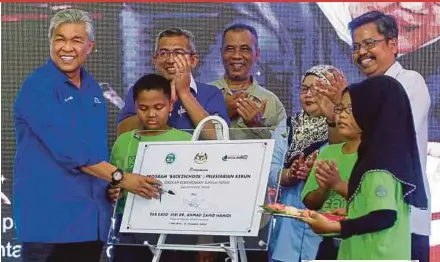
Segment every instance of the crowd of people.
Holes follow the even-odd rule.
[[[307,210],[301,221],[287,218],[276,218],[268,224],[272,231],[267,256],[258,251],[248,253],[248,261],[294,262],[317,259],[333,260],[338,259],[412,260],[429,261],[430,209],[430,195],[426,172],[430,96],[425,81],[419,73],[404,69],[396,59],[398,52],[398,25],[393,17],[378,11],[371,11],[354,18],[349,24],[352,40],[352,63],[367,77],[361,83],[350,83],[342,71],[331,65],[315,65],[305,72],[299,88],[302,110],[289,116],[276,95],[260,85],[252,75],[252,69],[260,56],[258,33],[254,27],[240,23],[231,24],[223,32],[220,52],[225,72],[223,77],[209,84],[196,81],[191,72],[199,62],[193,33],[181,28],[166,29],[157,35],[152,60],[157,73],[149,73],[139,79],[126,95],[125,104],[118,117],[117,137],[108,160],[107,135],[107,108],[99,85],[83,66],[94,45],[94,28],[90,14],[82,10],[66,9],[55,14],[49,26],[50,56],[46,64],[32,72],[24,81],[15,102],[14,113],[17,147],[14,169],[14,209],[18,238],[23,248],[22,261],[98,261],[110,227],[111,204],[119,198],[115,213],[122,215],[126,193],[130,192],[145,198],[157,198],[161,181],[132,172],[138,143],[148,141],[184,141],[192,138],[185,130],[192,130],[207,116],[218,115],[236,130],[234,139],[276,139],[268,187],[279,187],[279,203]],[[113,261],[144,261],[153,256],[147,246],[114,246]],[[191,261],[210,262],[225,259],[210,252],[170,252],[164,252],[164,261]],[[342,215],[347,218],[339,222],[329,221],[322,212]],[[215,138],[216,133],[204,132],[208,139]],[[210,124],[207,129],[215,129],[215,124]]]

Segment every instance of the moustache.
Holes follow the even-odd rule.
[[[358,63],[360,64],[363,59],[375,59],[377,58],[373,55],[369,54],[366,54],[361,56],[357,59],[357,63]]]

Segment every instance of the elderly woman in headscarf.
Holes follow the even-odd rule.
[[[352,114],[361,132],[361,142],[358,149],[358,157],[348,183],[348,219],[338,222],[330,221],[320,214],[312,211],[305,212],[310,216],[303,221],[310,225],[316,233],[340,233],[342,240],[338,255],[338,260],[411,260],[410,205],[425,210],[428,204],[425,191],[410,102],[402,85],[392,77],[386,76],[376,76],[367,79],[358,84],[351,85],[343,94],[341,105],[345,110],[347,114]]]
[[[313,87],[320,81],[328,82],[329,76],[342,77],[342,73],[333,66],[325,65],[319,65],[309,69],[302,78],[300,90],[300,101],[302,106],[301,110],[281,123],[273,133],[273,137],[276,141],[269,180],[269,186],[276,188],[279,182],[279,203],[302,209],[305,209],[301,199],[301,193],[313,162],[319,149],[328,143],[329,137],[337,139],[337,132],[334,120],[333,104],[325,96],[318,96]],[[303,260],[311,260],[315,258],[321,237],[312,232],[308,225],[294,219],[276,217],[269,244],[270,262],[297,262]]]

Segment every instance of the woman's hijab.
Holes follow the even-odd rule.
[[[360,83],[349,86],[346,90],[350,93],[353,115],[361,130],[361,142],[358,149],[358,159],[353,170],[349,181],[348,196],[349,202],[353,199],[362,181],[363,176],[370,171],[377,171],[382,170],[391,173],[395,179],[402,183],[404,201],[413,206],[423,209],[427,209],[427,199],[424,186],[421,167],[411,107],[407,94],[401,84],[393,78],[388,76],[376,76],[366,79]]]
[[[308,115],[303,109],[287,119],[287,125],[289,129],[288,145],[288,149],[285,156],[284,167],[289,168],[295,159],[299,158],[300,154],[304,152],[304,156],[308,156],[315,151],[328,142],[328,126],[326,122],[326,117],[322,116],[318,117]],[[325,75],[327,74],[332,75],[332,71],[340,71],[336,68],[329,65],[318,65],[311,68],[303,75],[301,83],[303,83],[305,78],[310,75],[313,75],[326,82],[329,83]]]

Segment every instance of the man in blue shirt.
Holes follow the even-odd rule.
[[[196,53],[193,34],[186,30],[178,28],[170,28],[159,33],[156,39],[155,50],[152,61],[157,71],[171,82],[173,90],[173,96],[172,98],[175,103],[169,121],[170,126],[180,129],[194,129],[202,119],[210,115],[217,115],[225,119],[228,125],[230,121],[227,112],[222,93],[216,87],[195,81],[190,71],[196,67],[199,61],[199,57]],[[136,115],[132,92],[132,88],[130,88],[125,99],[125,105],[118,117],[118,135],[123,133],[141,127]]]
[[[199,57],[196,53],[193,34],[186,30],[178,28],[170,28],[159,33],[156,38],[155,47],[155,53],[151,59],[157,71],[171,82],[172,90],[172,99],[174,102],[173,110],[168,121],[170,126],[179,129],[185,129],[189,131],[195,128],[201,120],[210,115],[217,115],[223,118],[229,125],[230,121],[228,115],[222,92],[214,86],[195,81],[192,75],[191,70],[196,67],[199,61]],[[141,127],[140,123],[136,115],[136,111],[133,96],[133,88],[130,88],[125,99],[125,105],[118,117],[118,135]],[[165,261],[194,261],[193,254],[188,252],[165,252]],[[195,241],[195,237],[175,235],[169,238],[168,241],[180,244],[190,243]],[[213,123],[206,124],[206,132],[202,132],[202,137],[211,139],[216,137],[214,134],[208,131],[215,128]],[[142,253],[146,260],[153,255]],[[127,250],[121,252],[133,252],[126,247]],[[197,260],[201,261],[201,257]]]
[[[26,78],[18,94],[14,108],[14,121],[16,133],[17,149],[14,166],[14,214],[17,226],[18,239],[22,244],[22,261],[98,262],[103,244],[107,237],[110,217],[110,204],[106,199],[106,190],[108,183],[125,189],[146,198],[157,197],[157,190],[153,185],[160,185],[159,181],[137,174],[125,173],[106,162],[108,157],[107,140],[107,111],[104,98],[99,84],[82,66],[94,46],[94,30],[92,20],[88,13],[80,10],[70,9],[58,12],[51,20],[49,29],[50,57],[46,64],[37,69]]]

